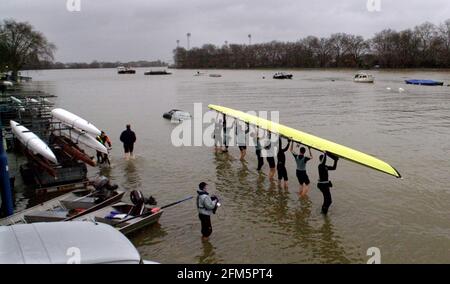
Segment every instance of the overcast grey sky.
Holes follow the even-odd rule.
[[[226,41],[230,43],[248,43],[247,35],[251,34],[253,43],[275,40],[294,41],[307,35],[326,36],[338,32],[344,32],[362,35],[366,38],[385,28],[402,29],[409,28],[427,21],[437,24],[450,18],[450,0],[381,0],[381,12],[368,12],[366,0],[208,0],[81,0],[81,12],[69,12],[66,8],[66,0],[1,0],[0,9],[0,19],[11,18],[21,21],[28,21],[38,30],[42,31],[57,47],[56,60],[64,62],[83,61],[89,62],[93,60],[108,61],[149,60],[160,59],[168,61],[172,59],[172,51],[176,46],[176,40],[180,39],[180,45],[186,46],[186,33],[191,32],[191,46],[200,46],[205,43],[221,45]]]

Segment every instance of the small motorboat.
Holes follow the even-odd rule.
[[[122,66],[118,66],[120,67],[117,67],[118,74],[135,74],[136,72],[135,70],[129,67]]]
[[[406,84],[418,85],[429,86],[443,86],[444,84],[444,82],[442,82],[431,80],[427,80],[413,79],[411,80],[405,80]]]
[[[105,189],[104,191],[103,186],[100,188],[89,187],[84,189],[79,189],[30,208],[0,220],[0,225],[7,225],[42,222],[53,222],[69,220],[79,217],[104,207],[108,205],[113,204],[121,200],[125,192],[123,191],[112,189]]]
[[[89,222],[59,222],[55,223],[46,223],[20,224],[9,226],[0,226],[0,264],[128,264],[157,263],[143,260],[135,246],[122,234],[112,227],[104,224]]]
[[[206,73],[198,71],[197,72],[197,73],[193,75],[196,76],[202,76],[206,75]]]
[[[218,78],[223,76],[220,74],[209,74],[209,78],[210,77]]]
[[[273,75],[273,79],[292,79],[294,75],[286,73],[282,72],[278,72]]]
[[[374,83],[374,79],[375,80],[373,75],[365,73],[357,73],[354,77],[354,82],[359,83]]]
[[[127,202],[119,202],[74,219],[76,221],[90,221],[108,224],[116,228],[121,232],[126,235],[148,226],[157,222],[163,213],[163,210],[159,208],[151,208],[150,206],[157,204],[155,199],[152,197],[148,198],[144,198],[143,194],[139,191],[133,190],[130,194],[131,203]]]
[[[188,112],[182,111],[177,109],[173,109],[163,114],[163,118],[171,120],[179,121],[192,119],[191,118],[191,114]]]
[[[171,75],[172,73],[165,70],[155,71],[150,70],[152,71],[148,71],[143,74],[146,75]]]

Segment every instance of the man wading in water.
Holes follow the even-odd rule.
[[[125,158],[127,161],[130,157],[134,158],[133,152],[134,148],[134,144],[136,141],[136,137],[135,133],[131,130],[131,127],[129,123],[127,126],[126,124],[126,130],[122,132],[120,136],[120,140],[123,144],[124,148]]]
[[[334,161],[333,166],[326,166],[327,158],[327,153],[319,156],[320,163],[318,167],[319,176],[319,180],[317,186],[322,193],[324,198],[322,209],[322,214],[326,215],[330,206],[332,202],[331,194],[329,189],[333,186],[330,180],[329,182],[328,170],[336,170],[337,166],[338,157],[333,155],[329,155]]]
[[[197,191],[198,196],[197,197],[197,207],[199,215],[199,218],[201,222],[201,226],[202,240],[207,241],[212,233],[212,227],[210,218],[213,213],[214,215],[217,208],[220,204],[218,201],[217,197],[213,196],[209,196],[209,194],[207,191],[207,185],[205,182],[201,182]]]

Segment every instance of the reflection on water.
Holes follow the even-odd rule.
[[[202,241],[202,253],[201,255],[196,257],[198,259],[198,263],[201,264],[210,264],[219,263],[215,253],[215,249],[213,245],[208,241]]]
[[[309,262],[332,263],[350,263],[351,261],[346,255],[351,255],[354,248],[351,244],[346,248],[339,242],[340,237],[334,232],[331,217],[314,216],[313,203],[309,198],[300,198],[296,193],[293,199],[289,192],[278,186],[276,182],[270,182],[265,174],[250,170],[245,162],[233,163],[228,154],[215,153],[214,160],[216,165],[217,187],[227,198],[227,206],[241,205],[237,210],[241,211],[243,218],[257,217],[270,225],[270,229],[275,233],[287,236],[290,241],[286,245],[288,250],[301,250],[304,255],[305,260]],[[240,203],[246,203],[253,200],[257,201],[253,206],[247,208]],[[237,177],[239,184],[235,187],[233,182]],[[354,257],[352,261],[362,261],[359,257]],[[210,252],[208,245],[204,252]]]
[[[141,182],[140,172],[139,168],[143,166],[143,162],[141,162],[141,158],[140,158],[138,159],[123,160],[121,165],[123,170],[124,178],[122,185],[125,189],[129,190],[140,189],[142,185]]]

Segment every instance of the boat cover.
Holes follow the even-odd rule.
[[[141,260],[139,253],[130,241],[121,233],[109,225],[90,222],[79,222],[73,221],[71,222],[21,224],[9,226],[0,226],[0,264],[65,264],[71,261],[78,251],[79,253],[79,259],[81,264],[95,264],[118,263],[138,264]]]

